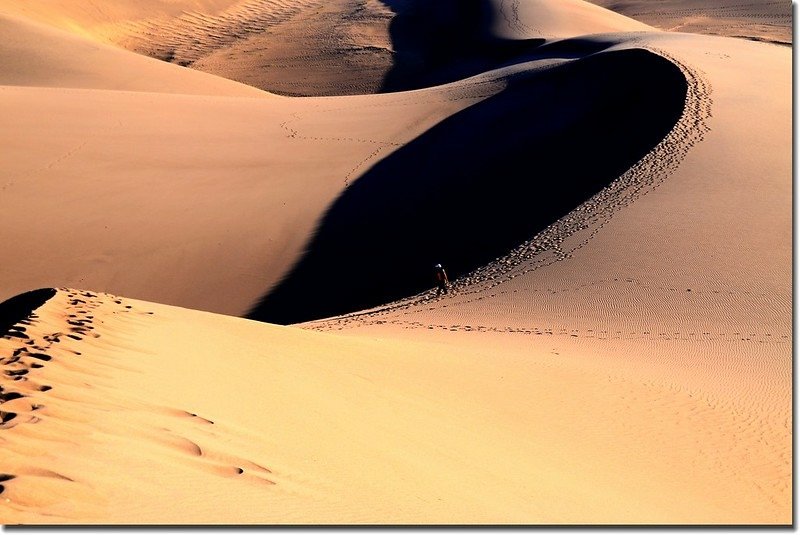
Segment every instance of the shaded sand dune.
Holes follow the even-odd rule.
[[[396,12],[388,28],[394,54],[391,70],[387,73],[381,89],[385,91],[407,90],[455,81],[511,63],[518,63],[550,39],[600,33],[646,31],[652,28],[628,18],[581,1],[568,0],[557,5],[536,0],[516,1],[496,0],[451,0],[434,2],[385,1]]]
[[[664,30],[697,33],[735,37],[785,44],[792,44],[792,3],[779,0],[763,0],[749,1],[705,0],[701,3],[682,0],[590,0],[594,3]]]
[[[432,3],[424,2],[386,1],[395,13],[388,28],[393,50],[392,65],[381,85],[382,91],[397,91],[413,89],[450,82],[490,70],[540,46],[545,40],[538,36],[527,36],[513,39],[498,35],[494,30],[501,13],[496,10],[491,1],[477,0],[462,2],[453,0]]]
[[[0,88],[3,120],[17,128],[1,130],[0,158],[7,162],[0,201],[7,236],[36,235],[0,266],[0,288],[4,298],[55,281],[119,291],[148,299],[233,314],[244,314],[298,259],[319,218],[345,187],[378,160],[445,117],[502,89],[503,81],[488,78],[414,96],[401,95],[336,100],[249,99],[107,91],[12,87]]]
[[[618,50],[514,76],[502,92],[452,116],[376,164],[340,196],[326,214],[302,260],[248,317],[276,323],[291,323],[363,309],[410,295],[430,287],[431,268],[437,261],[446,264],[452,277],[459,277],[498,258],[561,217],[614,180],[651,150],[672,128],[684,109],[685,79],[675,64],[644,50]],[[582,158],[570,158],[579,146]],[[580,46],[562,46],[577,53]]]

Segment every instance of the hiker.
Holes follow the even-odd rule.
[[[444,269],[441,264],[436,264],[434,268],[435,272],[435,277],[437,284],[438,289],[437,296],[441,295],[441,292],[448,293],[448,278],[446,273]]]

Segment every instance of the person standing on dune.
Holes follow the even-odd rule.
[[[435,272],[435,277],[437,284],[438,289],[437,294],[437,298],[443,292],[448,293],[448,286],[449,281],[446,272],[441,264],[437,264],[434,268]]]

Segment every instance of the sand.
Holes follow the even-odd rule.
[[[225,523],[246,524],[788,524],[792,523],[791,48],[749,40],[659,31],[660,21],[629,18],[580,1],[485,2],[436,35],[437,10],[407,3],[283,2],[104,3],[102,9],[64,0],[43,5],[7,1],[0,11],[7,38],[0,46],[0,105],[3,178],[0,210],[6,254],[0,268],[0,300],[43,287],[0,306],[0,438],[0,522],[6,524]],[[114,47],[157,23],[158,31],[140,43],[181,43],[191,28],[203,27],[199,49],[176,47],[175,61],[197,51],[195,70]],[[338,49],[354,35],[381,48],[345,90]],[[289,94],[366,94],[288,98],[198,71],[203,61],[268,79]],[[317,57],[296,58],[291,44],[356,11],[345,41],[323,40]],[[450,293],[437,297],[426,269],[443,261],[453,281]],[[261,46],[284,59],[257,73],[243,58]],[[276,30],[238,38],[248,21]],[[408,35],[422,21],[424,40]],[[287,48],[270,48],[277,35]]]
[[[774,0],[760,0],[748,2],[730,2],[722,0],[714,0],[699,2],[691,2],[684,0],[591,0],[596,4],[656,27],[670,31],[719,35],[768,42],[792,46],[793,3]]]
[[[4,522],[89,523],[592,523],[789,523],[785,510],[790,446],[780,414],[753,421],[754,414],[741,406],[708,399],[702,392],[653,380],[653,375],[631,369],[629,359],[609,359],[585,346],[580,359],[569,356],[571,347],[559,342],[566,356],[556,355],[519,334],[462,334],[456,337],[342,337],[66,289],[37,311],[24,339],[3,340],[4,354],[13,351],[20,360],[4,363],[20,380],[6,379],[3,393],[18,392],[24,396],[4,403],[5,468],[15,478],[5,481]],[[602,372],[592,360],[604,358]]]

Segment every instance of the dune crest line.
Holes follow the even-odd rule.
[[[538,253],[565,254],[561,244],[581,229],[601,224],[600,218],[635,198],[646,185],[658,180],[660,168],[668,175],[670,159],[681,159],[679,154],[647,156],[656,145],[665,153],[686,137],[686,151],[693,143],[680,120],[694,122],[683,108],[694,105],[695,97],[686,97],[688,80],[679,67],[663,57],[636,47],[593,54],[597,43],[578,41],[563,49],[591,51],[587,57],[508,77],[508,86],[497,94],[443,121],[415,140],[387,156],[352,183],[328,210],[300,262],[247,316],[272,323],[296,323],[365,309],[404,298],[431,286],[429,268],[439,261],[449,266],[452,278],[467,277],[455,283],[456,290],[497,278]],[[658,111],[642,117],[640,111],[653,99],[659,101]],[[371,266],[381,271],[379,277],[361,276]],[[571,157],[576,147],[585,153],[581,159]]]
[[[453,292],[449,295],[437,296],[434,288],[381,306],[342,315],[335,318],[310,321],[307,326],[324,330],[354,320],[368,323],[380,320],[382,315],[425,304],[449,299],[455,295],[466,296],[475,295],[475,300],[486,299],[481,293],[538,269],[569,258],[576,251],[588,244],[613,217],[616,212],[658,188],[679,166],[691,149],[703,140],[710,128],[707,123],[712,114],[712,86],[699,69],[691,67],[663,49],[648,45],[647,49],[665,58],[679,68],[687,82],[683,112],[671,130],[652,150],[606,187],[566,215],[544,229],[533,238],[487,264],[452,281]],[[570,244],[570,238],[580,235],[580,240]]]

